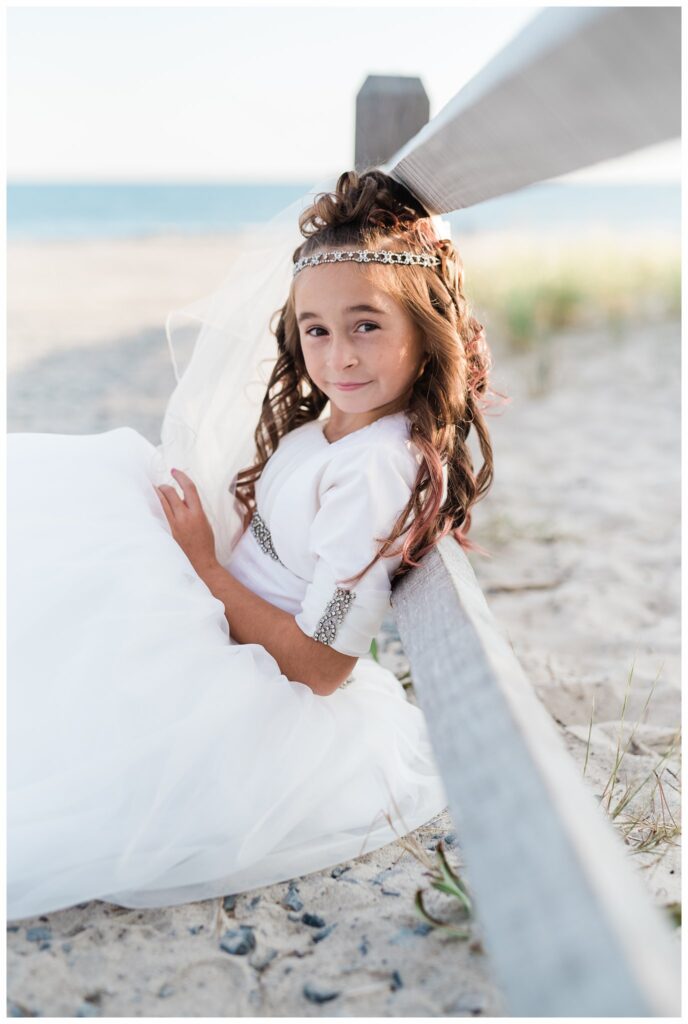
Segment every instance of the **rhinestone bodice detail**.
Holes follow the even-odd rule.
[[[250,529],[262,550],[274,560],[283,564],[279,558],[272,542],[271,533],[265,522],[256,510],[250,522]]]
[[[313,634],[313,639],[326,645],[331,645],[336,636],[338,628],[356,596],[355,592],[342,587],[336,587],[333,596],[326,606]],[[262,551],[269,557],[283,565],[275,549],[269,528],[259,513],[255,511],[250,522],[250,529]],[[354,680],[351,675],[340,687],[347,685]]]

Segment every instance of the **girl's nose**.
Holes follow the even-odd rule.
[[[334,368],[344,368],[357,364],[357,357],[355,351],[349,340],[342,342],[333,342],[331,353],[331,363]]]

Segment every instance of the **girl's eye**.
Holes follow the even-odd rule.
[[[379,326],[371,322],[365,322],[361,324],[360,323],[359,327],[370,327],[377,331]],[[320,337],[320,335],[311,335],[311,331],[317,330],[322,331],[325,329],[318,327],[312,327],[306,331],[306,334],[312,337]],[[365,331],[362,333],[370,333],[370,331]],[[323,333],[327,333],[326,331]]]

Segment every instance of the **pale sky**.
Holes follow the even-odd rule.
[[[7,177],[9,181],[293,181],[307,184],[353,163],[355,97],[368,74],[418,75],[429,96],[431,117],[542,8],[538,7],[134,7],[10,7],[7,12]],[[680,144],[676,141],[557,179],[599,181],[680,180]]]

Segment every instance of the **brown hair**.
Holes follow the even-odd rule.
[[[400,302],[421,329],[426,357],[424,369],[416,380],[406,410],[413,442],[423,456],[409,501],[391,531],[372,561],[356,576],[342,582],[356,582],[406,532],[401,550],[402,560],[392,579],[405,575],[444,536],[451,533],[465,549],[478,548],[465,536],[470,528],[472,505],[487,493],[493,478],[493,455],[483,411],[491,403],[486,394],[502,395],[489,389],[488,376],[492,364],[483,326],[470,313],[463,291],[463,264],[450,240],[439,240],[427,212],[411,193],[384,172],[374,168],[360,173],[348,170],[339,177],[334,193],[318,193],[312,205],[301,214],[298,225],[306,240],[293,252],[294,261],[328,247],[383,249],[431,253],[441,258],[439,266],[367,264],[379,285]],[[244,529],[255,511],[255,484],[281,437],[307,422],[318,419],[329,398],[310,380],[302,353],[292,286],[284,306],[276,311],[277,325],[270,328],[277,338],[278,356],[268,383],[255,436],[257,455],[253,466],[238,473],[234,495],[244,508]],[[476,476],[467,440],[471,427],[476,431],[484,463]],[[443,465],[447,465],[447,495],[443,503]]]

